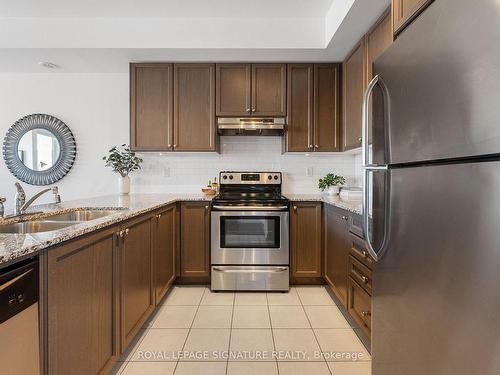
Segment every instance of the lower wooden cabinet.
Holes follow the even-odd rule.
[[[175,272],[176,268],[176,245],[177,239],[176,228],[177,230],[176,219],[177,210],[174,204],[158,212],[155,216],[154,236],[153,245],[153,261],[154,283],[155,305],[157,305],[166,293],[174,281],[176,276]]]
[[[87,236],[50,250],[47,254],[47,334],[48,350],[47,357],[48,375],[94,375],[107,373],[113,364],[118,352],[115,330],[116,317],[114,299],[116,291],[114,238],[115,230],[106,230],[99,233]]]
[[[309,280],[314,282],[314,278],[322,278],[322,202],[293,202],[291,216],[291,255],[292,281],[296,283],[305,283]]]
[[[345,211],[329,205],[325,205],[325,279],[337,297],[346,308],[347,306],[347,296],[348,292],[347,288],[348,264],[349,249],[347,240],[349,231],[348,228],[348,215]]]
[[[152,283],[152,216],[146,215],[130,221],[120,232],[119,237],[120,277],[121,335],[121,346],[122,353],[135,336],[154,308],[154,303]]]
[[[371,320],[372,312],[371,305],[371,295],[367,292],[351,277],[347,278],[348,288],[348,305],[347,309],[349,313],[367,336],[369,339],[371,335]]]
[[[180,213],[180,271],[181,281],[185,282],[202,283],[209,282],[210,272],[210,211],[208,202],[185,202],[181,204]]]

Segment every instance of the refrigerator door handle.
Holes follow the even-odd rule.
[[[387,165],[380,165],[372,164],[369,155],[369,105],[373,90],[378,84],[383,92],[386,109],[387,126],[390,126],[390,122],[389,93],[387,87],[379,75],[376,75],[369,84],[364,94],[362,112],[362,139],[363,183],[362,218],[363,226],[363,233],[367,249],[373,259],[377,262],[381,259],[387,250],[390,226],[390,171]],[[379,250],[375,250],[370,239],[369,222],[370,216],[369,209],[370,205],[369,182],[370,174],[375,171],[383,171],[385,175],[384,208],[384,224],[382,242]],[[388,138],[386,147],[390,147],[390,141]],[[388,128],[386,134],[390,134]]]

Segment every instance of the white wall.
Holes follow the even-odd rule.
[[[5,73],[0,75],[0,135],[2,139],[9,127],[17,120],[26,115],[39,112],[54,115],[66,123],[74,133],[77,143],[77,160],[70,173],[58,183],[62,199],[67,200],[116,193],[116,176],[103,164],[102,157],[111,146],[129,142],[129,101],[128,74],[101,74]],[[317,179],[330,171],[347,176],[349,183],[359,183],[355,176],[355,156],[343,154],[281,154],[281,139],[277,137],[222,137],[222,154],[205,153],[151,154],[141,154],[144,159],[143,170],[133,175],[132,192],[196,192],[222,170],[266,170],[281,171],[285,172],[284,192],[317,193]],[[7,209],[12,209],[15,179],[1,161],[0,166],[0,195],[8,198]],[[29,196],[41,188],[24,185]],[[307,167],[313,167],[313,176],[306,177]],[[50,200],[50,193],[45,200]]]

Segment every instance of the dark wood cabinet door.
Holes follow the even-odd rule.
[[[347,289],[348,267],[349,252],[348,241],[348,218],[347,213],[342,210],[333,207],[329,205],[325,205],[325,220],[326,224],[325,239],[325,279],[344,306],[347,307]]]
[[[401,32],[406,27],[434,0],[392,0],[392,4],[393,32],[395,36]]]
[[[172,284],[175,278],[175,267],[176,243],[177,239],[176,232],[176,205],[174,204],[161,211],[155,216],[156,222],[154,240],[153,268],[154,272],[155,305],[157,305],[168,290]]]
[[[229,63],[225,64],[216,64],[216,116],[249,116],[251,113],[251,64],[238,64]]]
[[[48,342],[48,373],[54,375],[95,375],[108,372],[117,354],[114,332],[115,317],[114,298],[115,292],[114,259],[114,231],[108,230],[97,234],[91,235],[50,250],[47,256],[47,296]]]
[[[287,69],[287,105],[288,119],[286,135],[286,151],[291,152],[303,152],[312,151],[313,147],[313,118],[314,114],[313,101],[313,71],[314,73],[313,64],[288,64]]]
[[[251,97],[252,111],[252,116],[286,116],[286,64],[252,64],[252,93]]]
[[[393,43],[393,37],[391,23],[391,16],[390,9],[388,9],[367,34],[365,38],[366,46],[366,86],[373,79],[373,62]]]
[[[340,66],[337,64],[315,64],[314,69],[314,151],[329,152],[340,151],[340,92]]]
[[[121,334],[122,352],[126,348],[139,330],[153,309],[154,305],[152,282],[152,220],[151,216],[144,216],[132,221],[125,226],[122,232],[120,252],[121,296]]]
[[[371,339],[372,302],[371,299],[371,295],[364,290],[355,280],[350,277],[348,279],[348,296],[349,294],[347,310],[368,338]]]
[[[173,147],[174,151],[216,151],[215,100],[215,64],[174,64],[174,121],[173,119],[174,138]]]
[[[294,279],[307,278],[320,278],[322,274],[322,205],[320,202],[293,202],[291,218],[291,240],[292,247],[291,251],[292,257],[292,276]]]
[[[142,151],[160,151],[171,150],[172,147],[173,95],[172,83],[173,79],[173,69],[172,64],[131,64],[130,69],[130,113],[131,117],[130,126],[130,143],[133,150]]]
[[[343,63],[343,149],[348,150],[356,148],[361,146],[362,109],[365,81],[364,74],[365,70],[364,59],[364,38]]]
[[[208,202],[186,202],[181,204],[180,221],[180,244],[181,248],[180,255],[180,276],[192,280],[197,279],[201,281],[206,281],[210,275],[209,265],[210,247],[209,241],[210,231],[210,211]]]

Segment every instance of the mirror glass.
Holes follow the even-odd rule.
[[[60,156],[60,145],[58,140],[53,133],[45,129],[38,128],[26,132],[21,138],[19,142],[17,151],[19,158],[26,167],[34,171],[44,171],[49,169],[55,165]]]

